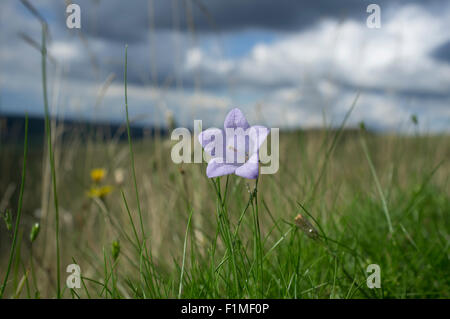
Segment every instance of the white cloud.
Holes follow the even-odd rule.
[[[450,66],[431,59],[428,54],[438,46],[450,40],[450,9],[438,19],[418,6],[409,5],[402,8],[385,23],[381,29],[368,29],[364,23],[347,20],[342,23],[334,20],[323,21],[311,29],[287,36],[283,39],[272,44],[257,44],[247,56],[230,61],[221,59],[213,61],[206,53],[196,48],[188,52],[186,63],[187,70],[199,68],[221,76],[227,75],[225,71],[233,73],[228,75],[238,79],[243,83],[274,85],[286,83],[297,84],[303,76],[324,77],[330,74],[355,86],[366,86],[389,87],[393,89],[413,89],[444,90],[450,86]],[[222,63],[227,63],[228,69],[216,68]],[[436,69],[441,69],[440,76],[436,78]],[[420,80],[422,76],[427,76],[427,81]]]
[[[385,14],[381,29],[368,29],[363,21],[345,20],[341,23],[335,20],[324,20],[313,27],[297,33],[287,35],[281,40],[268,44],[256,44],[247,56],[230,59],[217,58],[197,48],[187,53],[185,69],[189,72],[202,71],[205,76],[226,83],[230,78],[234,90],[252,90],[264,98],[256,98],[254,103],[261,101],[267,111],[272,109],[282,113],[287,126],[298,124],[309,126],[322,124],[322,110],[326,110],[329,117],[339,121],[349,108],[358,88],[364,91],[359,103],[360,110],[355,117],[364,120],[377,127],[395,129],[397,124],[409,119],[412,111],[429,118],[434,118],[433,112],[439,112],[450,121],[448,113],[442,112],[440,105],[450,102],[450,65],[432,58],[430,53],[437,47],[450,40],[450,6],[444,6],[438,16],[417,5],[406,5]],[[421,101],[422,109],[418,110],[410,107],[415,100]],[[450,130],[449,125],[440,128]]]
[[[58,41],[60,42],[53,42],[48,49],[50,55],[59,60],[65,61],[72,60],[80,56],[79,46],[73,43],[67,42]]]

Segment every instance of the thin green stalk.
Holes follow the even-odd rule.
[[[178,296],[179,300],[181,298],[182,290],[183,279],[185,266],[185,262],[187,245],[187,239],[190,226],[191,222],[192,214],[193,212],[191,208],[191,212],[190,212],[187,225],[185,235],[183,250],[183,254],[182,265],[180,276],[180,280],[179,287]]]
[[[217,178],[213,183],[217,196],[217,210],[218,226],[223,240],[226,246],[227,250],[231,257],[231,266],[233,273],[235,289],[236,289],[236,294],[239,294],[240,288],[237,269],[237,265],[234,247],[234,242],[233,237],[231,233],[231,227],[226,210],[225,205],[226,198],[221,196],[220,182],[220,178]],[[227,193],[228,183],[226,183],[225,195]]]
[[[22,262],[21,259],[21,252],[23,236],[23,232],[24,231],[20,230],[19,231],[17,239],[18,241],[16,245],[17,249],[15,253],[14,262],[13,260],[14,270],[13,269],[14,273],[13,279],[14,285],[13,285],[16,292],[19,284],[19,276],[20,266]]]
[[[393,227],[391,221],[390,215],[386,200],[379,181],[377,174],[369,153],[365,140],[362,135],[360,141],[365,155],[367,159],[370,169],[372,175],[374,179],[376,187],[380,197],[382,203],[383,211],[385,215],[390,233],[393,233]]]
[[[150,253],[147,249],[146,238],[143,221],[138,189],[137,184],[135,168],[134,152],[132,146],[130,127],[129,114],[128,108],[127,85],[127,58],[128,44],[125,47],[125,54],[124,77],[124,86],[126,117],[126,123],[128,140],[130,155],[130,159],[131,163],[133,180],[136,197],[139,219],[142,234],[141,257],[143,252],[145,252],[145,257],[146,257],[144,261],[146,265],[150,262],[151,273],[155,278],[152,277],[152,284],[153,280],[157,283],[154,266],[152,262],[153,258],[152,256],[151,247],[149,247]]]
[[[51,128],[50,123],[50,117],[48,104],[47,87],[46,62],[47,57],[46,40],[46,32],[47,27],[44,22],[42,25],[42,43],[41,54],[42,58],[41,62],[42,70],[42,76],[43,94],[44,100],[45,122],[45,129],[47,140],[49,155],[51,171],[52,182],[53,190],[53,195],[55,210],[55,229],[56,245],[57,289],[57,299],[61,298],[60,281],[60,259],[59,226],[59,209],[57,192],[56,177],[54,154],[52,148]]]
[[[86,285],[83,277],[81,275],[81,282],[83,286],[85,292],[88,299],[91,299],[91,297]],[[72,257],[73,262],[76,264],[78,264],[74,257]]]
[[[108,284],[110,276],[110,274],[108,274],[107,262],[106,257],[106,252],[104,247],[102,248],[103,252],[104,270],[104,287],[101,292],[100,295],[101,297],[105,288],[108,288]],[[108,293],[106,293],[105,296],[106,299],[108,299]],[[106,291],[110,291],[109,289]],[[111,296],[112,298],[112,294],[111,292]]]
[[[82,282],[84,280],[88,280],[86,281],[92,282],[100,286],[106,290],[111,296],[112,294],[112,293],[106,285],[105,287],[105,284],[91,278],[86,277],[82,276],[81,277]]]
[[[24,149],[24,154],[22,170],[22,174],[20,190],[19,195],[18,208],[12,243],[9,259],[6,273],[3,282],[0,292],[0,299],[2,299],[6,286],[9,275],[11,268],[15,250],[17,239],[17,235],[19,231],[19,227],[20,223],[22,208],[24,188],[25,184],[26,176],[26,162],[28,150],[28,116],[26,113],[25,118],[25,126]]]
[[[254,227],[254,247],[255,251],[254,251],[256,266],[257,272],[256,270],[257,276],[256,274],[257,281],[260,285],[261,289],[259,298],[262,298],[264,289],[263,270],[263,265],[262,267],[263,259],[263,251],[261,243],[261,236],[259,218],[259,213],[258,206],[257,197],[258,177],[255,183],[255,187],[254,189],[251,203],[252,207]]]
[[[343,120],[340,126],[334,136],[330,148],[326,152],[324,161],[321,167],[320,171],[319,176],[315,182],[310,196],[310,200],[314,200],[316,197],[316,193],[319,185],[325,173],[325,170],[327,166],[334,149],[340,137],[349,118],[355,107],[360,95],[359,90],[350,108],[345,115]]]
[[[127,87],[127,54],[128,44],[125,47],[125,56],[124,79],[125,99],[126,117],[126,121],[128,141],[130,154],[131,163],[133,180],[136,197],[139,217],[142,235],[145,242],[145,235],[142,216],[140,204],[139,194],[137,185],[135,169],[134,154],[132,146],[131,136],[130,129],[130,125],[128,108]]]
[[[138,248],[139,253],[140,253],[142,249],[142,245],[139,239],[134,223],[130,212],[126,198],[124,193],[122,189],[121,192],[122,196],[125,206],[126,210],[132,226],[133,233],[136,239],[136,244]]]
[[[30,286],[28,278],[28,275],[30,271],[26,269],[24,264],[22,262],[22,271],[24,272],[25,276],[25,284],[27,295],[27,299],[31,299]]]
[[[33,243],[31,243],[30,250],[30,266],[31,272],[32,282],[34,286],[35,290],[34,298],[39,298],[40,296],[39,288],[38,288],[36,276],[34,267],[33,258]]]

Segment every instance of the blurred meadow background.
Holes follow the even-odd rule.
[[[366,26],[368,0],[330,1],[142,0],[128,1],[80,0],[81,29],[69,29],[66,25],[68,1],[56,0],[25,1],[5,0],[0,3],[0,297],[11,298],[450,298],[450,222],[450,4],[445,0],[419,1],[377,1],[381,9],[381,29],[371,29]],[[206,164],[174,164],[171,159],[171,131],[178,126],[192,129],[195,118],[203,120],[203,128],[222,127],[225,115],[236,106],[242,110],[250,123],[280,129],[280,169],[275,175],[260,175],[257,182],[232,175],[215,180],[206,178]],[[69,264],[80,265],[82,288],[69,289],[66,284]],[[369,289],[366,284],[369,264],[381,266],[381,289]],[[124,85],[125,45],[127,50],[127,111]]]

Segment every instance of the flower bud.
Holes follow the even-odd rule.
[[[7,209],[4,214],[3,218],[5,223],[5,225],[8,231],[10,231],[12,228],[12,222],[11,211],[8,209]]]
[[[111,249],[113,260],[116,261],[120,253],[120,245],[119,241],[115,240],[112,243],[112,247]]]
[[[32,228],[30,234],[30,241],[33,242],[34,242],[38,235],[40,230],[40,225],[39,223],[35,223]]]

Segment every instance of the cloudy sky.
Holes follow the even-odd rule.
[[[418,1],[382,0],[374,1],[354,0],[330,1],[256,0],[83,0],[73,1],[81,6],[81,29],[67,29],[66,24],[66,0],[30,0],[49,25],[49,89],[52,112],[66,118],[112,121],[124,121],[123,73],[125,44],[128,44],[129,105],[131,117],[142,123],[164,125],[168,114],[173,114],[178,125],[191,127],[194,119],[202,119],[207,126],[219,126],[228,110],[237,106],[244,110],[251,122],[281,128],[306,128],[339,124],[359,90],[361,95],[349,122],[351,126],[363,121],[370,127],[377,130],[410,132],[413,128],[409,117],[415,113],[419,118],[421,130],[428,132],[450,132],[450,1],[442,0]],[[40,23],[19,0],[2,0],[0,4],[0,113],[41,115],[43,111],[40,54],[30,43],[41,43]],[[367,28],[367,5],[375,2],[381,7],[381,29]]]

